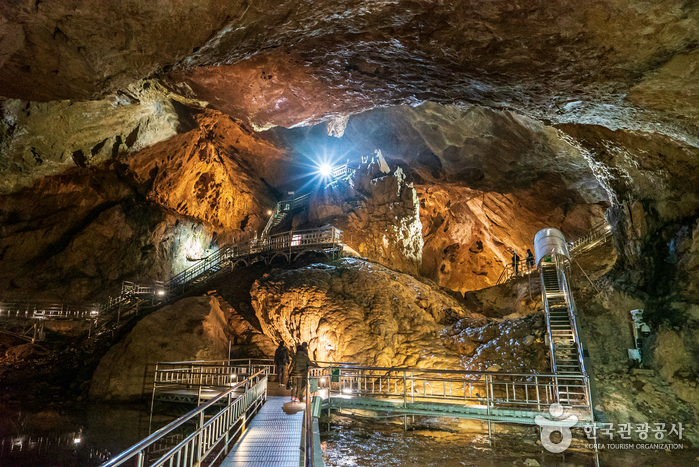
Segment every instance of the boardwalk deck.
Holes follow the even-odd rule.
[[[260,411],[253,419],[250,425],[239,441],[234,445],[231,452],[222,463],[220,467],[249,467],[253,466],[298,467],[300,463],[302,433],[304,412],[302,404],[298,404],[298,412],[291,414],[284,413],[283,405],[289,401],[289,397],[281,397],[269,396]]]

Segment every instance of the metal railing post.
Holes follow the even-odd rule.
[[[305,467],[313,467],[314,461],[313,417],[311,405],[311,399],[312,397],[310,389],[310,381],[309,374],[307,371],[306,386],[306,396],[305,419],[306,423],[305,430],[306,428],[305,439]]]

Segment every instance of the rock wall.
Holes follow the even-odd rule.
[[[123,158],[124,163],[149,200],[187,217],[198,219],[210,225],[229,241],[241,236],[252,236],[261,229],[265,221],[263,214],[273,203],[272,192],[262,179],[266,172],[262,159],[271,164],[280,153],[277,149],[254,136],[252,132],[232,119],[213,112],[206,112],[196,116],[197,128]]]
[[[481,370],[497,365],[508,370],[521,369],[528,365],[545,371],[547,358],[541,337],[541,318],[509,321],[498,321],[468,312],[454,299],[446,295],[431,281],[423,282],[373,263],[355,259],[344,259],[332,265],[314,264],[307,267],[286,271],[276,270],[257,281],[251,289],[252,304],[265,334],[292,347],[303,341],[309,342],[312,358],[323,361],[349,361],[372,366],[408,366],[423,368],[459,368]],[[533,353],[519,352],[519,345],[529,348]]]
[[[695,215],[699,207],[699,150],[696,146],[676,138],[624,130],[614,130],[594,125],[568,125],[560,125],[561,130],[569,136],[569,141],[579,147],[589,162],[596,177],[605,188],[614,206],[614,218],[618,221],[617,234],[624,258],[633,267],[652,269],[653,265],[644,259],[655,255],[645,249],[653,242],[655,232],[661,231],[667,225]]]
[[[0,197],[0,260],[3,266],[0,270],[0,291],[5,299],[94,301],[118,292],[122,280],[162,280],[190,265],[186,258],[188,254],[208,248],[213,234],[198,223],[173,216],[145,202],[133,188],[118,177],[115,171],[82,169],[75,168],[63,175],[43,178],[31,188]]]
[[[180,132],[189,130],[193,123],[184,106],[171,98],[169,93],[155,80],[135,83],[123,92],[98,100],[81,102],[57,101],[43,103],[14,100],[0,101],[0,194],[7,193],[29,186],[40,177],[61,173],[73,167],[94,167],[123,153],[137,151],[169,138]]]
[[[312,194],[308,216],[311,224],[319,226],[331,223],[343,231],[343,241],[362,256],[396,270],[416,275],[421,267],[423,243],[417,194],[412,185],[406,182],[404,173],[399,166],[392,173],[379,150],[378,155],[360,166],[349,184],[343,182]]]
[[[643,369],[631,369],[626,349],[635,348],[631,331],[631,310],[647,308],[647,304],[607,285],[600,293],[587,287],[578,287],[576,297],[580,316],[579,320],[590,356],[591,372],[594,376],[596,412],[601,420],[616,423],[660,423],[673,424],[682,423],[686,430],[683,438],[694,444],[699,443],[699,433],[697,429],[699,418],[699,392],[696,388],[699,371],[694,357],[699,353],[699,332],[696,321],[683,329],[663,326],[653,329],[650,338],[644,339],[643,356]]]
[[[495,285],[506,265],[511,263],[511,251],[516,251],[523,260],[526,256],[526,249],[533,249],[533,238],[538,231],[547,227],[559,228],[570,240],[586,232],[596,223],[604,219],[603,205],[583,203],[556,178],[544,178],[527,190],[515,190],[511,193],[483,192],[459,186],[418,186],[417,191],[420,198],[424,242],[423,261],[420,273],[445,287],[463,293]]]
[[[312,358],[323,361],[351,361],[366,365],[389,366],[417,366],[423,368],[459,367],[459,354],[443,346],[439,332],[450,320],[465,314],[456,301],[411,277],[391,270],[377,264],[354,259],[342,259],[334,266],[318,264],[289,271],[276,270],[256,282],[251,290],[252,305],[266,335],[283,340],[290,348],[304,341],[309,342]]]
[[[137,399],[153,388],[144,388],[144,382],[148,378],[147,371],[154,371],[154,364],[163,361],[218,360],[227,358],[228,347],[227,320],[217,299],[213,297],[195,297],[184,299],[154,312],[140,321],[125,339],[112,347],[102,359],[93,376],[90,388],[90,397],[108,400],[122,400]]]

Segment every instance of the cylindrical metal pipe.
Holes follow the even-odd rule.
[[[556,254],[565,256],[569,260],[570,256],[564,235],[559,230],[552,228],[547,228],[539,231],[534,238],[534,244],[536,265],[538,266],[543,257],[556,255]]]

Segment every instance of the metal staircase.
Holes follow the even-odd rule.
[[[281,224],[286,217],[291,214],[305,209],[308,207],[310,199],[310,194],[306,194],[295,198],[278,202],[273,211],[261,235],[262,238],[268,236],[273,228]]]
[[[583,369],[578,348],[578,342],[576,342],[577,333],[575,329],[575,322],[571,317],[565,292],[558,283],[558,272],[555,267],[542,267],[541,276],[542,289],[545,296],[546,314],[552,349],[552,364],[554,373],[562,374],[583,375]]]
[[[286,232],[227,246],[200,260],[192,266],[164,282],[158,282],[145,286],[124,280],[120,294],[116,297],[110,297],[101,303],[78,305],[70,305],[48,302],[10,302],[0,301],[0,321],[17,320],[29,320],[41,323],[45,320],[67,319],[71,320],[82,319],[91,321],[90,334],[94,328],[99,335],[107,329],[108,325],[117,324],[125,317],[138,314],[143,311],[152,310],[194,288],[205,284],[217,277],[230,271],[238,265],[248,266],[261,261],[269,264],[280,255],[289,262],[309,251],[318,251],[334,255],[342,250],[342,232],[331,225],[316,229]]]
[[[310,200],[310,193],[294,198],[278,202],[272,211],[269,219],[261,235],[262,238],[268,236],[273,228],[281,224],[286,218],[292,214],[299,212],[308,208]],[[351,168],[346,164],[333,168],[329,175],[330,180],[325,186],[325,188],[335,186],[341,182],[348,182],[357,170]]]
[[[589,386],[588,376],[585,369],[584,356],[576,321],[576,308],[569,281],[570,271],[570,257],[563,235],[555,229],[543,229],[536,237],[535,246],[541,282],[542,299],[546,315],[552,372],[557,375],[557,392],[560,403],[572,403],[585,396],[584,392],[570,383],[574,380],[578,383],[581,376]]]
[[[567,242],[568,252],[571,258],[582,254],[606,243],[612,237],[612,226],[605,220],[595,225],[587,232],[574,240]],[[505,264],[501,273],[496,282],[496,286],[500,284],[521,276],[527,275],[534,270],[528,268],[523,258],[520,262],[517,274],[514,271],[513,265],[510,263]]]

